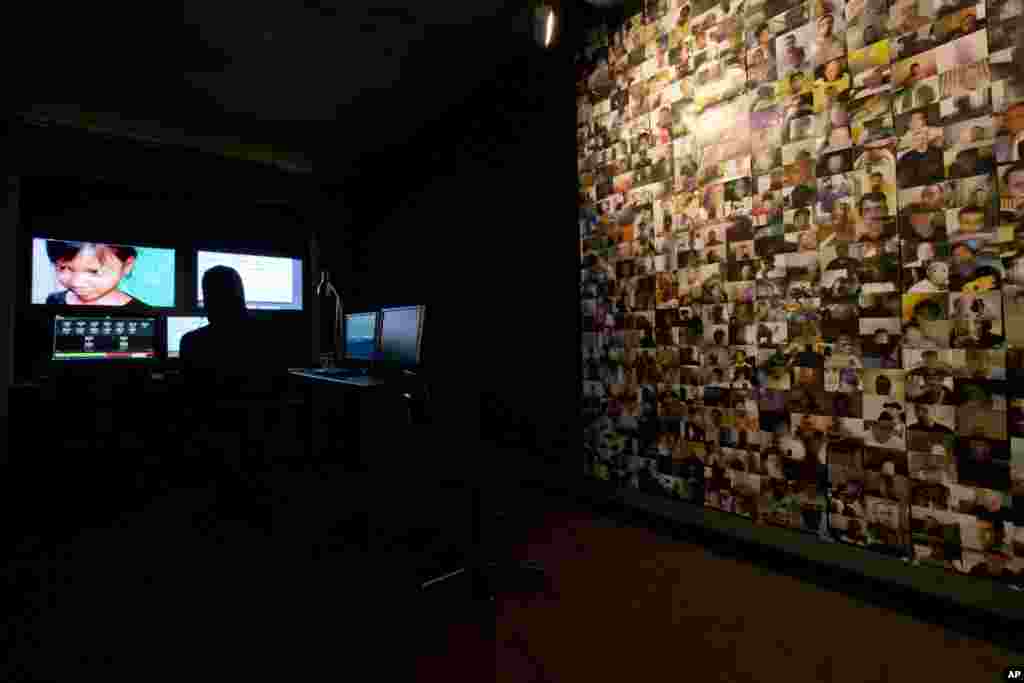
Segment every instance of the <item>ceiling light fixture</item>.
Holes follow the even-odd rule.
[[[560,15],[557,0],[534,0],[531,4],[531,13],[532,32],[537,43],[544,49],[550,49],[557,41],[560,27],[559,22]]]

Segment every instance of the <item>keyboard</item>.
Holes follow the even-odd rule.
[[[310,371],[314,374],[339,378],[347,378],[368,376],[367,370],[362,368],[321,368]]]

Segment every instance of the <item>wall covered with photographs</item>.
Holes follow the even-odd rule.
[[[946,0],[726,0],[650,1],[621,27],[594,32],[579,59],[578,124],[584,437],[588,476],[748,518],[754,524],[781,526],[939,569],[1020,585],[1024,579],[1024,229],[1024,84],[1013,79],[1011,41],[1024,17],[1024,0],[961,2]]]

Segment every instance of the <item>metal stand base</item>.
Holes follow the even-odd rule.
[[[481,569],[475,572],[470,567],[463,567],[421,583],[421,591],[448,584],[456,578],[467,578],[471,581],[472,596],[476,599],[493,601],[501,590],[510,585],[534,584],[530,588],[536,591],[542,590],[542,586],[546,583],[548,576],[543,566],[536,562],[526,561],[514,564],[502,564],[495,562],[490,562]]]
[[[421,591],[447,584],[458,577],[470,578],[472,597],[479,600],[493,601],[499,591],[499,585],[503,588],[513,586],[530,591],[544,591],[548,588],[547,575],[541,564],[529,561],[519,562],[495,562],[483,558],[493,557],[492,552],[493,544],[484,543],[482,529],[483,508],[481,487],[477,485],[472,488],[471,501],[471,523],[472,527],[468,566],[463,567],[421,583]],[[506,515],[500,513],[495,516],[500,519]]]

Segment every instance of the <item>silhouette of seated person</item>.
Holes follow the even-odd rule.
[[[250,318],[245,302],[243,282],[237,271],[225,266],[215,266],[205,273],[202,280],[203,297],[209,324],[183,335],[180,346],[182,372],[189,403],[209,408],[218,402],[272,397],[280,386],[279,382],[284,376],[284,367],[279,367],[263,342],[257,323]]]

